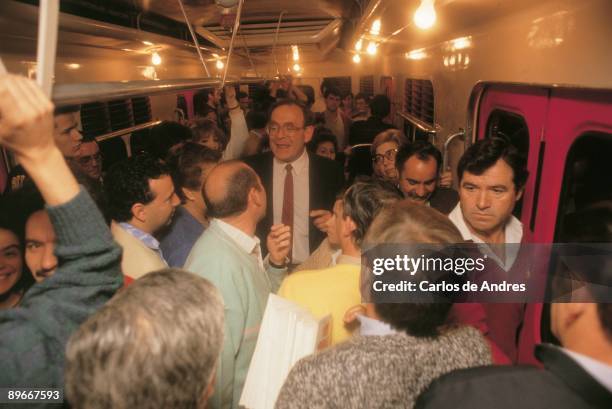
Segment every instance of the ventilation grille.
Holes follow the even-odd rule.
[[[131,99],[134,124],[136,125],[144,123],[151,121],[152,116],[151,109],[150,101],[148,97],[138,97]]]
[[[83,130],[83,136],[88,139],[110,132],[110,124],[108,116],[108,111],[105,103],[97,102],[91,103],[82,105],[81,110],[81,119]]]
[[[90,138],[97,137],[107,133],[132,127],[132,126],[152,121],[151,105],[149,97],[135,97],[137,98],[117,100],[105,102],[95,102],[82,105],[81,110],[81,119],[84,138]]]
[[[341,95],[346,95],[352,91],[351,76],[344,76],[342,77],[325,77],[324,80],[334,86],[340,91]]]
[[[434,125],[434,95],[432,82],[428,80],[406,79],[404,90],[404,111],[432,126]]]
[[[361,93],[369,97],[372,97],[374,93],[374,79],[373,75],[368,75],[370,76],[364,76],[360,77],[359,89]]]
[[[334,19],[304,19],[295,20],[283,20],[280,25],[280,37],[292,35],[311,36],[315,36],[328,26]],[[278,23],[278,17],[274,16],[273,18],[269,19],[264,18],[254,22],[245,21],[240,24],[240,34],[248,39],[254,37],[269,37],[273,38],[276,34]],[[221,25],[209,25],[204,28],[222,40],[229,41],[231,37],[231,30]]]

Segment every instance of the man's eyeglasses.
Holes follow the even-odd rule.
[[[292,124],[285,124],[281,125],[275,124],[269,124],[266,128],[268,135],[273,136],[278,135],[282,128],[285,135],[289,136],[293,136],[299,131],[304,129],[306,127],[298,127]]]
[[[76,158],[76,160],[80,165],[84,166],[88,165],[93,162],[98,162],[98,163],[102,160],[102,156],[101,153],[97,153],[93,155],[83,156]]]
[[[376,154],[372,157],[372,161],[377,164],[381,163],[386,159],[392,162],[394,162],[398,151],[398,149],[391,149],[381,154]]]

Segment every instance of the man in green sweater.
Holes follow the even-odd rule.
[[[216,373],[215,393],[209,403],[211,408],[237,408],[248,369],[254,350],[267,298],[271,292],[276,292],[286,272],[286,261],[290,246],[290,227],[281,224],[273,225],[267,240],[269,255],[263,260],[259,240],[255,235],[256,225],[266,213],[266,192],[257,174],[247,165],[238,161],[226,161],[215,167],[205,181],[204,192],[208,213],[213,218],[209,226],[196,242],[186,261],[185,269],[208,279],[220,290],[224,302],[225,324],[225,340]]]
[[[64,350],[69,337],[85,319],[105,303],[123,283],[120,268],[120,249],[114,243],[102,216],[88,194],[81,190],[53,139],[53,106],[34,82],[22,77],[11,75],[0,75],[0,145],[12,151],[35,183],[47,204],[47,210],[57,236],[55,251],[59,264],[55,275],[31,288],[25,296],[20,307],[0,313],[0,360],[2,367],[0,374],[0,387],[61,388],[63,384]]]

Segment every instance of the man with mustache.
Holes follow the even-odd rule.
[[[399,177],[399,186],[406,198],[416,204],[429,206],[447,215],[456,207],[460,197],[454,189],[439,186],[440,170],[442,163],[442,156],[439,150],[432,144],[426,141],[418,141],[402,146],[399,150],[396,157],[396,166]]]
[[[114,238],[123,248],[122,271],[129,278],[136,279],[145,274],[168,266],[161,251],[159,242],[153,235],[171,222],[174,212],[180,201],[176,194],[169,170],[166,165],[146,154],[142,154],[117,163],[111,167],[106,175],[104,188],[109,217],[113,220],[111,231]]]

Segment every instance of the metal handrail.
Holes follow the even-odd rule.
[[[231,57],[233,52],[235,38],[238,32],[240,26],[240,22],[243,4],[244,4],[244,0],[239,0],[237,12],[233,30],[232,35],[230,40],[229,49],[226,62],[221,84],[221,89],[225,85],[227,77],[227,73],[229,72],[230,62]]]
[[[413,125],[426,133],[430,133],[436,135],[437,131],[436,127],[430,125],[421,120],[414,116],[406,112],[398,111],[395,113],[400,116],[404,119],[408,121]]]
[[[460,137],[465,137],[465,130],[461,129],[459,131],[449,136],[446,140],[444,144],[443,151],[443,165],[442,169],[447,170],[448,168],[448,148],[450,144],[455,138]]]
[[[95,138],[97,142],[101,142],[120,136],[135,132],[141,130],[150,128],[157,125],[163,121],[158,120],[156,121],[152,121],[145,123],[136,125],[132,127],[127,128],[115,131],[96,137]]]
[[[186,25],[187,25],[189,30],[198,54],[200,60],[203,66],[207,76],[210,76],[210,73],[206,64],[200,48],[198,40],[191,23],[188,18],[183,5],[182,0],[178,0],[179,5],[185,20]]]
[[[100,82],[65,84],[59,84],[54,86],[52,95],[52,99],[56,105],[65,105],[80,104],[132,97],[141,96],[147,96],[178,91],[219,86],[222,81],[218,78],[197,78],[193,79],[163,80],[146,80],[111,82]],[[231,79],[227,83],[241,83],[245,84],[254,83],[260,83],[264,82],[264,78],[247,77],[239,79]]]

